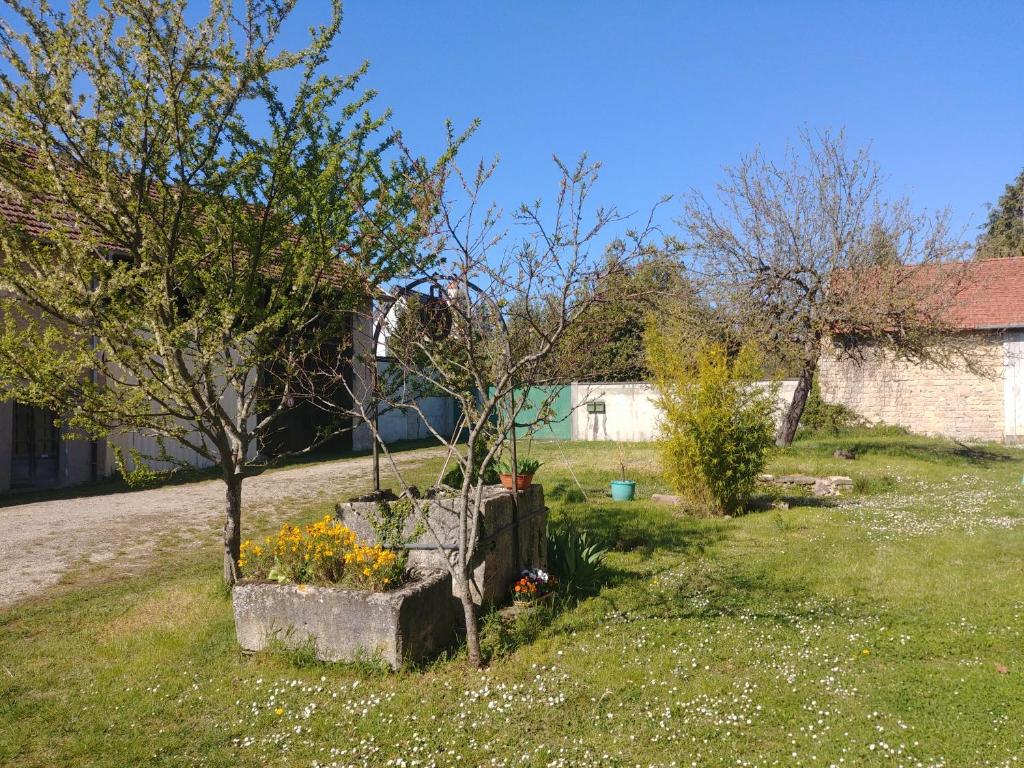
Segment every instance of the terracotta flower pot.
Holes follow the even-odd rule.
[[[532,483],[533,475],[517,475],[517,487],[520,491],[528,489]],[[502,473],[500,477],[501,484],[506,488],[512,490],[512,475]]]

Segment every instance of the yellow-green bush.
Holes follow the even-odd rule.
[[[663,330],[651,328],[647,336],[649,364],[662,411],[661,459],[666,479],[677,492],[709,511],[721,514],[732,514],[742,509],[753,492],[758,474],[764,467],[773,444],[775,389],[752,385],[760,378],[762,367],[760,357],[752,347],[746,346],[732,357],[720,343],[702,343],[695,350],[679,343]]]

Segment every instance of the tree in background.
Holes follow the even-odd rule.
[[[763,470],[773,444],[774,414],[777,394],[775,388],[754,384],[762,377],[763,367],[754,347],[748,343],[731,356],[723,343],[706,341],[695,345],[681,345],[671,326],[652,324],[647,334],[648,358],[661,415],[659,445],[664,473],[670,485],[695,504],[718,514],[734,514],[742,510],[754,490],[758,474]]]
[[[435,213],[437,168],[408,156],[384,116],[369,114],[370,93],[356,93],[361,73],[340,77],[321,73],[341,20],[340,0],[335,1],[304,49],[282,49],[277,38],[295,3],[266,0],[215,2],[199,21],[188,15],[187,0],[125,0],[105,5],[75,0],[64,14],[44,4],[12,2],[15,20],[0,27],[0,140],[0,196],[9,214],[0,219],[0,396],[54,409],[72,429],[95,436],[131,431],[184,445],[219,467],[226,486],[224,579],[236,580],[240,538],[243,480],[255,452],[274,434],[296,400],[295,384],[310,358],[327,355],[339,360],[350,344],[351,312],[367,302],[368,288],[408,268]],[[296,75],[286,99],[276,82],[285,73]],[[331,436],[329,427],[309,438],[312,445]]]
[[[976,254],[978,258],[999,258],[1024,256],[1024,169],[1013,183],[1008,185],[995,205],[991,208],[982,233],[978,240]]]
[[[695,262],[690,274],[698,274],[710,305],[743,323],[745,337],[755,342],[776,368],[796,374],[798,381],[794,398],[777,432],[776,443],[787,446],[794,438],[822,353],[830,344],[837,354],[858,358],[868,349],[880,349],[906,359],[952,366],[966,354],[951,332],[950,309],[966,280],[961,261],[969,246],[950,234],[948,210],[931,216],[915,213],[907,199],[883,200],[880,171],[865,148],[849,153],[843,134],[802,134],[798,146],[789,148],[781,165],[768,160],[758,150],[727,170],[714,205],[696,192],[686,201],[681,223],[688,235],[686,245]]]
[[[649,377],[644,341],[644,333],[649,316],[665,313],[670,306],[694,305],[699,299],[689,280],[680,257],[680,248],[674,240],[666,240],[662,245],[650,248],[636,263],[624,269],[616,268],[615,260],[619,258],[621,244],[615,243],[609,248],[601,285],[588,286],[584,290],[600,297],[567,337],[554,357],[553,364],[560,366],[564,372],[566,381],[643,381]]]

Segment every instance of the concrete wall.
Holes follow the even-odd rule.
[[[458,416],[458,409],[454,400],[448,397],[428,397],[418,399],[418,406],[426,417],[426,422],[417,412],[406,409],[392,409],[382,412],[378,421],[378,427],[385,442],[389,444],[401,441],[425,439],[433,437],[427,423],[440,434],[449,437],[453,434]],[[370,428],[363,424],[356,428],[353,434],[353,451],[365,451],[372,449],[372,439]]]
[[[573,439],[589,441],[617,440],[627,442],[641,442],[655,439],[660,412],[655,403],[655,394],[651,385],[643,382],[615,383],[573,383],[572,388],[572,404],[574,409],[572,415]],[[604,403],[605,413],[587,413],[587,403]]]
[[[160,447],[155,438],[135,432],[110,435],[107,448],[103,457],[106,475],[113,475],[117,470],[115,452],[115,446],[121,450],[124,459],[131,469],[131,451],[136,450],[143,457],[161,455]],[[211,461],[176,440],[163,440],[167,454],[174,458],[175,462],[182,462],[197,468],[207,468],[214,465]],[[145,463],[155,471],[168,471],[177,468],[181,464],[151,459],[146,459]]]
[[[642,442],[657,439],[660,412],[656,404],[656,393],[650,384],[643,382],[610,382],[606,383],[576,383],[572,385],[573,411],[572,419],[574,440],[614,440]],[[779,401],[776,418],[781,417],[792,401],[796,385],[796,380],[784,380],[779,383]],[[604,402],[605,413],[588,413],[587,403]],[[768,386],[769,382],[761,382],[760,386]]]
[[[111,433],[107,446],[101,457],[104,475],[113,476],[117,470],[115,448],[120,449],[129,468],[134,468],[130,453],[134,449],[143,457],[147,466],[158,471],[169,471],[179,468],[184,464],[201,469],[215,465],[211,461],[183,443],[169,438],[163,440],[163,449],[154,436],[132,431]],[[239,405],[238,391],[228,385],[225,377],[217,377],[213,385],[221,392],[220,403],[226,413],[237,414]],[[202,434],[197,429],[190,429],[191,424],[183,419],[174,420],[188,431],[187,439],[201,445],[204,441]],[[257,377],[253,371],[245,383],[246,388],[255,387]],[[254,444],[249,446],[248,459],[255,458],[259,447]],[[247,421],[250,429],[256,425],[257,415],[251,415]],[[164,451],[173,460],[163,461],[151,457],[162,455]],[[124,381],[133,382],[134,378],[122,373]],[[153,403],[154,411],[160,407]]]
[[[869,352],[863,364],[838,359],[833,355],[824,355],[819,370],[819,385],[825,401],[845,404],[869,422],[899,425],[921,434],[943,435],[966,440],[1004,440],[1004,376],[1005,354],[1002,334],[980,333],[974,336],[983,370],[981,374],[971,372],[964,367],[945,369],[899,361],[880,351]]]
[[[390,444],[397,441],[423,439],[433,437],[427,423],[442,435],[449,437],[454,433],[457,410],[454,400],[448,397],[428,397],[419,399],[418,406],[426,417],[426,421],[416,411],[392,409],[381,414],[378,421],[378,427],[385,441]],[[368,441],[364,449],[371,447]],[[370,433],[365,430],[366,438]]]
[[[505,600],[513,583],[523,569],[530,567],[547,568],[547,546],[546,539],[547,513],[542,485],[534,484],[519,494],[518,525],[512,523],[516,519],[511,492],[499,486],[485,488],[471,590],[476,604],[496,603]],[[403,532],[407,539],[413,539],[419,525],[425,521],[426,530],[409,543],[409,568],[446,570],[445,559],[454,565],[456,561],[460,531],[461,502],[457,497],[420,502],[419,514],[410,515]],[[336,515],[341,522],[352,530],[361,542],[376,543],[376,535],[370,520],[378,513],[375,502],[349,502],[336,505]],[[453,585],[453,596],[459,597]]]
[[[455,401],[449,397],[421,397],[416,401],[426,420],[413,410],[407,409],[382,407],[378,422],[378,427],[386,443],[432,438],[428,424],[440,434],[450,437],[454,432],[459,414]],[[357,313],[353,319],[353,337],[354,359],[360,361],[369,359],[374,348],[372,319],[364,313]],[[356,399],[362,402],[369,414],[372,385],[372,367],[361,363],[354,367],[352,388]],[[351,448],[356,451],[366,451],[371,449],[373,444],[372,434],[368,426],[355,418]],[[385,370],[388,362],[381,360],[376,363],[381,371]]]

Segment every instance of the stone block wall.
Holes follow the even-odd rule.
[[[982,373],[975,373],[963,367],[949,369],[894,360],[891,355],[879,351],[869,352],[863,364],[840,359],[830,354],[823,355],[819,370],[819,385],[825,401],[845,404],[869,422],[900,425],[915,433],[947,436],[964,440],[1002,441],[1004,437],[1004,389],[1003,378],[1004,352],[1001,335],[994,333],[979,333],[974,335]]]
[[[546,524],[547,516],[542,485],[534,484],[519,494],[518,526],[514,525],[514,513],[512,493],[498,486],[485,488],[482,519],[480,528],[472,589],[475,603],[482,604],[502,602],[509,597],[511,585],[523,568],[547,566]],[[437,499],[426,502],[428,531],[410,544],[409,566],[421,569],[447,570],[443,558],[448,557],[454,564],[459,540],[458,499]],[[349,502],[337,505],[336,514],[341,522],[355,532],[360,541],[375,543],[376,538],[367,516],[377,511],[373,502]],[[407,537],[415,531],[417,520],[411,516],[406,525]],[[516,558],[516,537],[519,553]]]

